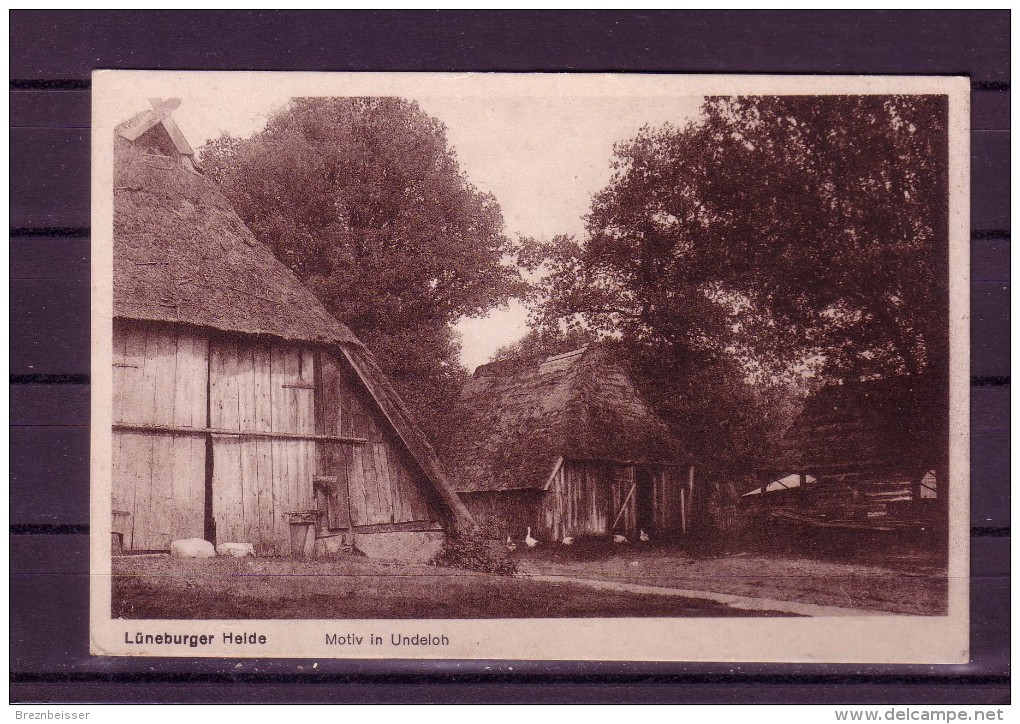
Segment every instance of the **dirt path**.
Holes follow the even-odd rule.
[[[743,554],[697,559],[676,548],[633,546],[615,549],[550,546],[543,550],[529,551],[519,556],[521,573],[535,576],[551,576],[558,580],[579,579],[681,591],[677,595],[712,594],[715,601],[742,600],[767,601],[768,610],[782,611],[775,604],[804,604],[833,610],[916,615],[943,615],[946,609],[947,581],[944,570],[926,566],[897,567],[819,560],[806,557],[787,557]]]
[[[690,599],[711,601],[736,609],[775,613],[784,613],[799,616],[856,616],[879,615],[878,612],[857,609],[778,600],[687,589],[683,589],[562,576],[534,574],[520,574],[530,580],[554,583],[569,583],[586,586],[598,590],[647,595],[668,596]]]

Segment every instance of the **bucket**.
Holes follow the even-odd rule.
[[[319,511],[297,511],[289,514],[290,526],[291,556],[298,558],[310,558],[314,556],[316,523],[319,515]]]
[[[298,522],[290,522],[291,556],[299,558],[307,558],[312,557],[314,550],[314,524]]]

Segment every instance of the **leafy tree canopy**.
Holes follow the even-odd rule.
[[[575,315],[600,332],[621,331],[634,339],[685,350],[689,356],[735,354],[754,367],[772,372],[815,359],[829,377],[846,379],[889,374],[912,374],[945,366],[947,357],[947,296],[945,271],[947,239],[946,103],[941,97],[845,96],[708,98],[700,121],[684,127],[644,128],[635,139],[616,147],[613,181],[594,200],[584,241],[561,237],[530,254],[548,264],[542,320],[547,324]]]
[[[479,192],[462,175],[442,123],[424,113],[416,103],[397,98],[300,98],[272,117],[263,131],[245,140],[224,135],[201,149],[204,168],[222,188],[254,235],[308,284],[325,306],[365,341],[426,426],[457,392],[459,348],[450,326],[460,317],[482,314],[521,290],[519,273],[502,262],[510,248],[499,207],[493,196]]]
[[[585,238],[558,237],[547,243],[525,241],[520,257],[546,270],[533,319],[536,340],[582,328],[592,335],[625,339],[647,395],[717,473],[752,470],[795,414],[789,400],[805,393],[808,383],[799,375],[809,367],[832,381],[947,369],[947,236],[946,101],[938,97],[860,96],[706,98],[699,121],[684,126],[644,127],[634,139],[616,146],[612,181],[593,199]]]

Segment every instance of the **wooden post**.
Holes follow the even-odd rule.
[[[616,529],[616,526],[623,514],[636,488],[636,481],[631,487],[610,529],[611,532]]]
[[[681,525],[682,534],[686,535],[687,531],[687,515],[685,490],[681,487],[680,495]]]
[[[769,549],[770,545],[767,532],[771,522],[768,514],[769,500],[767,496],[768,492],[768,488],[771,472],[766,470],[763,474],[763,480],[761,488],[761,511],[759,520],[757,541],[763,550]]]
[[[688,509],[688,517],[691,521],[692,526],[693,528],[693,496],[694,474],[694,465],[690,465],[688,473],[688,492],[686,500],[686,505]]]

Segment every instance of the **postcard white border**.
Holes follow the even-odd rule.
[[[969,654],[969,216],[970,89],[968,77],[647,75],[639,74],[497,74],[96,71],[92,80],[92,332],[90,649],[96,655],[335,658],[609,660],[736,662],[905,663],[967,663]],[[166,97],[185,95],[198,84],[212,89],[242,82],[249,93],[277,93],[283,84],[292,96],[397,95],[406,94],[457,97],[516,96],[605,96],[746,95],[938,94],[949,95],[951,384],[949,609],[946,617],[887,615],[821,618],[658,618],[434,620],[252,620],[180,621],[111,619],[111,529],[112,193],[113,128],[125,119],[111,117],[103,100],[125,93]],[[448,636],[449,645],[407,649],[390,646],[338,646],[325,643],[328,633],[362,636],[425,633]],[[195,647],[147,646],[124,642],[137,633],[211,635],[217,643]],[[254,631],[266,635],[266,645],[223,645],[222,634]]]

